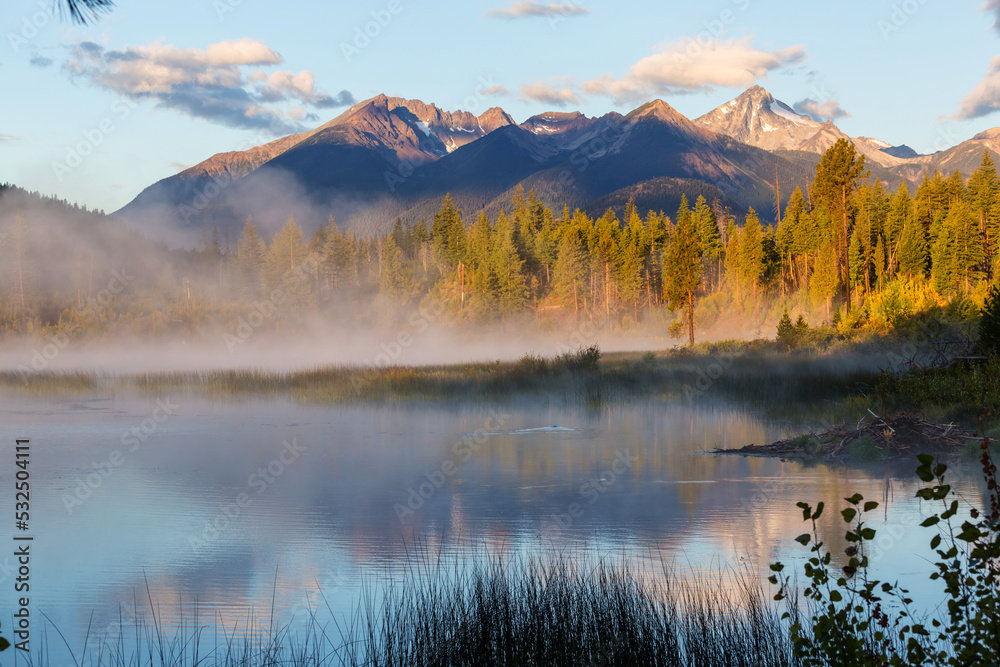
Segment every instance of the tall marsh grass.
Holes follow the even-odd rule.
[[[585,564],[560,557],[550,561],[495,556],[462,565],[452,571],[438,569],[387,589],[368,588],[349,617],[327,622],[314,613],[294,626],[248,622],[245,628],[208,627],[198,622],[197,609],[175,630],[165,629],[160,608],[151,601],[149,617],[122,623],[113,637],[88,637],[67,663],[92,667],[225,667],[276,666],[355,667],[547,665],[552,667],[594,665],[781,667],[793,664],[788,624],[747,573],[722,575],[717,579],[681,583],[664,571],[654,575],[638,572],[634,566],[606,561]],[[44,650],[24,664],[47,665],[58,652]],[[55,629],[57,648],[71,650]]]
[[[496,558],[449,575],[441,574],[420,585],[404,586],[379,603],[367,602],[353,627],[357,642],[346,645],[345,660],[348,665],[437,665],[441,666],[546,665],[554,667],[588,665],[712,665],[765,667],[792,664],[788,629],[774,606],[765,601],[763,592],[743,576],[734,576],[732,589],[720,581],[692,585],[674,581],[666,572],[654,577],[639,574],[629,566],[603,561],[590,567],[560,559],[547,564],[538,560],[508,561]]]

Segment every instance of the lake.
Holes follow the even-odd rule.
[[[13,508],[13,440],[31,439],[31,598],[34,648],[42,642],[45,627],[52,663],[72,664],[50,621],[78,652],[89,632],[91,646],[142,616],[167,629],[189,624],[240,631],[250,625],[307,624],[309,619],[351,614],[363,595],[422,574],[430,563],[448,568],[492,555],[562,554],[575,558],[626,558],[654,571],[664,562],[685,573],[708,574],[741,567],[761,577],[773,560],[800,563],[808,554],[792,540],[806,529],[796,502],[825,500],[824,537],[835,551],[843,548],[842,498],[856,492],[884,503],[877,513],[878,537],[872,559],[877,574],[913,583],[918,596],[931,593],[920,580],[929,570],[926,532],[912,529],[921,519],[913,461],[857,467],[702,454],[706,449],[770,442],[818,425],[806,419],[779,421],[731,402],[644,401],[593,408],[550,406],[538,401],[501,404],[314,405],[282,400],[216,400],[194,395],[118,395],[113,396],[5,397],[0,406],[5,470],[0,507]],[[951,480],[969,499],[982,497],[975,461],[958,462]],[[11,550],[0,561],[0,601],[13,610],[16,563]],[[11,615],[4,613],[0,630],[9,630]],[[10,514],[3,533],[15,532]]]

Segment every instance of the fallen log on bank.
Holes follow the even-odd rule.
[[[947,424],[938,424],[911,414],[900,414],[890,418],[883,418],[870,411],[853,428],[848,425],[835,426],[823,432],[804,434],[765,445],[752,444],[736,449],[716,449],[712,453],[807,458],[847,458],[853,455],[861,455],[867,458],[881,458],[888,459],[924,453],[945,453],[961,450],[970,442],[979,438],[953,423]]]

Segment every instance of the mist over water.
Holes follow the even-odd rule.
[[[93,613],[94,633],[117,634],[119,613],[149,616],[152,603],[165,630],[191,621],[195,601],[205,625],[234,628],[271,617],[304,628],[310,612],[350,616],[368,592],[425,575],[430,564],[451,569],[494,554],[626,560],[653,574],[665,563],[694,576],[742,566],[758,577],[774,559],[795,563],[809,555],[791,540],[803,530],[797,501],[859,493],[886,501],[875,526],[886,537],[873,555],[875,569],[910,582],[928,571],[922,536],[911,528],[922,519],[913,492],[917,485],[908,467],[878,464],[857,469],[766,459],[704,456],[703,450],[778,439],[811,425],[805,410],[802,422],[776,422],[733,405],[643,401],[599,409],[552,407],[520,401],[504,406],[309,406],[278,399],[207,402],[196,395],[137,396],[121,393],[115,397],[15,398],[0,406],[1,436],[30,433],[33,442],[38,540],[36,608],[45,612],[72,641],[81,642]],[[972,499],[980,492],[973,466],[956,466],[954,484]],[[835,552],[843,533],[840,517],[832,510],[821,525]],[[162,417],[148,433],[137,427]],[[71,552],[73,568],[62,566]]]
[[[231,330],[200,338],[152,342],[135,337],[107,342],[72,342],[47,339],[6,344],[0,352],[0,371],[24,369],[63,372],[77,371],[120,374],[171,371],[191,371],[251,368],[278,372],[304,370],[333,365],[359,366],[373,368],[516,360],[529,353],[548,358],[595,344],[604,352],[661,349],[676,342],[648,335],[601,335],[588,325],[584,332],[571,330],[561,333],[543,333],[538,331],[484,327],[466,331],[443,328],[428,329],[419,334],[414,326],[347,331],[333,324],[317,325],[306,331],[276,333],[260,331],[238,341],[240,324],[237,320]]]

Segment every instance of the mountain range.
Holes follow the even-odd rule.
[[[559,211],[565,205],[599,215],[609,207],[621,210],[631,198],[641,210],[676,210],[681,194],[703,195],[741,213],[752,205],[764,220],[772,219],[777,190],[784,202],[796,186],[806,187],[823,152],[839,139],[847,138],[864,157],[872,174],[892,189],[904,182],[912,186],[932,171],[972,173],[987,149],[1000,161],[1000,128],[991,129],[945,151],[925,155],[869,137],[848,137],[831,121],[819,122],[794,110],[758,85],[693,121],[661,100],[651,101],[623,116],[614,112],[592,118],[577,112],[544,112],[519,124],[497,106],[477,116],[465,111],[448,112],[424,102],[380,95],[359,103],[320,127],[245,150],[221,153],[148,187],[116,214],[141,231],[177,245],[194,245],[206,227],[238,229],[249,215],[266,232],[274,232],[292,213],[308,232],[333,216],[340,226],[366,233],[385,230],[398,218],[414,221],[431,217],[447,192],[467,216],[508,208],[518,185]]]

